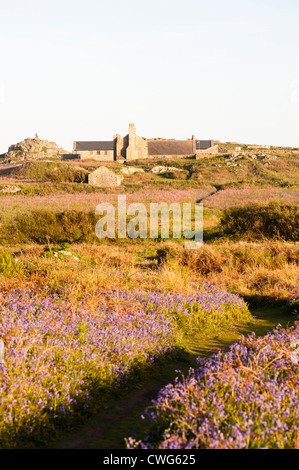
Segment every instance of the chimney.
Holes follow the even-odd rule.
[[[196,139],[195,135],[192,135],[192,152],[195,153],[196,153]]]
[[[129,126],[129,134],[135,134],[135,125],[134,123],[130,123]]]

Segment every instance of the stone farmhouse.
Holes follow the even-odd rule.
[[[205,154],[218,154],[218,145],[215,145],[213,140],[197,140],[193,134],[192,139],[182,140],[157,138],[153,139],[149,139],[136,135],[134,124],[129,124],[129,134],[122,138],[119,134],[115,135],[111,141],[75,141],[73,147],[73,156],[81,160],[94,160],[104,162],[120,161],[120,162],[137,160],[155,157],[186,157],[195,156],[199,158]]]

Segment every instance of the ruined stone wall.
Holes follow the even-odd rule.
[[[123,139],[123,146],[121,150],[121,157],[126,158],[128,145],[129,145],[129,135],[126,135]]]
[[[116,160],[120,159],[125,158],[125,152],[124,147],[125,145],[124,138],[120,138],[122,137],[118,134],[113,137],[115,148],[115,158]]]
[[[143,139],[135,134],[134,136],[129,136],[129,144],[126,150],[126,159],[128,160],[145,159],[148,157],[148,147],[146,139]]]
[[[150,157],[169,156],[173,157],[178,156],[186,157],[195,155],[196,151],[196,139],[194,134],[191,139],[184,140],[168,139],[150,139],[142,138],[136,134],[135,125],[131,123],[129,126],[129,134],[122,138],[119,134],[114,136],[115,148],[115,156],[116,160],[120,160],[124,159],[130,161],[140,159],[146,159]]]
[[[211,156],[217,155],[219,151],[218,145],[215,145],[207,149],[201,150],[196,150],[196,159],[204,158],[205,157],[210,155]]]
[[[147,140],[138,136],[135,132],[135,128],[134,124],[129,124],[128,146],[126,150],[126,159],[129,161],[139,159],[144,159],[148,157],[148,149]]]

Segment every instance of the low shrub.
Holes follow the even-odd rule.
[[[5,275],[7,277],[13,277],[21,273],[22,273],[22,268],[13,255],[7,252],[1,252],[0,255],[0,273]]]
[[[184,170],[182,171],[171,171],[171,170],[162,174],[161,176],[168,179],[181,180],[187,180],[189,176],[189,172]]]
[[[225,235],[231,235],[237,237],[245,237],[253,239],[260,238],[267,238],[294,241],[299,241],[299,207],[294,205],[271,203],[267,205],[255,204],[248,204],[242,207],[233,207],[224,211],[220,224],[221,233]]]
[[[12,175],[18,178],[23,179],[35,179],[39,180],[52,182],[57,183],[82,183],[87,182],[87,176],[89,172],[84,168],[70,164],[58,162],[42,162],[30,162],[26,163],[12,172]]]
[[[11,223],[3,226],[0,235],[0,243],[6,244],[15,243],[22,243],[33,242],[45,244],[50,242],[56,244],[89,241],[93,241],[97,240],[95,233],[95,227],[97,219],[93,212],[88,212],[72,210],[61,212],[54,212],[47,210],[37,210],[30,213],[17,215]]]
[[[79,167],[75,167],[71,165],[65,166],[67,165],[60,165],[54,170],[50,170],[45,173],[45,178],[47,181],[61,183],[67,182],[74,183],[83,183],[87,182],[88,171],[84,169]]]
[[[177,258],[179,263],[190,268],[194,271],[204,274],[214,273],[226,271],[230,268],[236,273],[247,273],[249,269],[262,268],[269,271],[277,269],[282,269],[291,264],[298,266],[299,262],[299,246],[293,243],[277,241],[271,241],[267,240],[261,244],[254,242],[239,242],[233,244],[227,242],[223,244],[203,244],[200,250],[183,250],[177,251]],[[169,260],[164,256],[164,261]]]

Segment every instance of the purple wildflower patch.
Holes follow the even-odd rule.
[[[192,295],[183,295],[176,293],[136,290],[130,291],[111,289],[108,293],[101,289],[90,304],[88,296],[80,301],[65,298],[63,294],[39,293],[34,290],[19,289],[0,296],[0,336],[5,346],[5,361],[0,366],[0,447],[16,446],[19,439],[33,434],[41,436],[55,430],[55,426],[90,408],[94,398],[101,401],[101,392],[116,389],[124,385],[133,373],[153,364],[155,360],[174,350],[181,340],[181,323],[186,328],[198,319],[197,328],[212,315],[225,319],[230,308],[237,315],[238,311],[248,312],[246,305],[240,297],[227,293],[206,283],[197,287]]]

